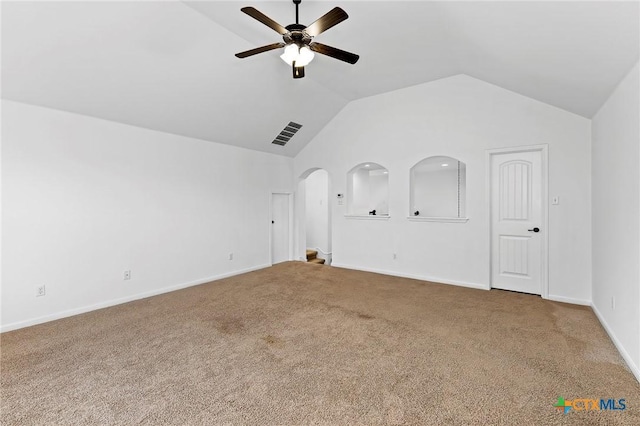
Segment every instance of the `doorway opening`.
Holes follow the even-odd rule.
[[[310,169],[301,176],[298,187],[299,237],[298,251],[300,260],[331,265],[332,259],[331,222],[330,181],[328,172],[323,169]]]

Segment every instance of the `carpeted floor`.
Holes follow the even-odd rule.
[[[256,425],[345,424],[514,424],[640,424],[640,386],[628,370],[590,308],[545,301],[538,297],[495,290],[488,292],[297,262],[288,262],[262,270],[1,335],[1,424],[8,425],[69,424],[249,424]],[[626,411],[560,412],[552,406],[559,398],[625,398]]]

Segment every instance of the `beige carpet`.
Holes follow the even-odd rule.
[[[267,269],[1,335],[1,424],[6,425],[68,424],[241,424],[266,425],[329,424],[514,424],[640,424],[640,388],[589,308],[545,301],[538,297],[501,291],[481,291],[290,261]],[[625,398],[628,409],[621,412],[559,412],[552,406],[559,398]]]

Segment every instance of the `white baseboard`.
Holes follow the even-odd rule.
[[[141,299],[182,289],[198,285],[265,268],[272,266],[269,264],[266,264],[213,276],[150,291],[94,304],[67,310],[43,316],[21,321],[0,325],[0,333],[14,330],[72,316],[92,311],[117,305]]]
[[[595,305],[592,302],[591,307],[599,321],[607,333],[629,368],[635,377],[638,382],[640,382],[640,366],[636,365],[631,357],[624,347],[614,334],[612,330],[604,319],[604,318]]]
[[[549,295],[545,298],[548,300],[565,303],[589,306],[592,304],[590,300],[586,300],[566,297],[563,296]]]
[[[432,282],[442,284],[454,285],[459,286],[476,289],[487,290],[491,289],[486,285],[445,279],[437,277],[413,274],[410,274],[393,271],[389,271],[380,269],[363,267],[337,263],[334,263],[330,266],[342,268],[376,273],[386,275]]]

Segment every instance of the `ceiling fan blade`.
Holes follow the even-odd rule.
[[[286,43],[279,42],[281,43],[275,43],[268,45],[256,48],[246,51],[235,54],[236,57],[240,58],[244,58],[257,54],[284,47]]]
[[[309,43],[309,48],[313,51],[317,52],[351,64],[355,64],[359,59],[359,55],[355,54],[349,52],[316,42]]]
[[[259,21],[277,32],[282,35],[286,34],[288,31],[286,28],[279,24],[256,9],[252,7],[242,7],[241,11]]]
[[[342,9],[338,7],[336,7],[330,11],[326,14],[321,17],[313,23],[307,27],[305,31],[311,36],[314,37],[318,35],[348,18],[348,14]]]

